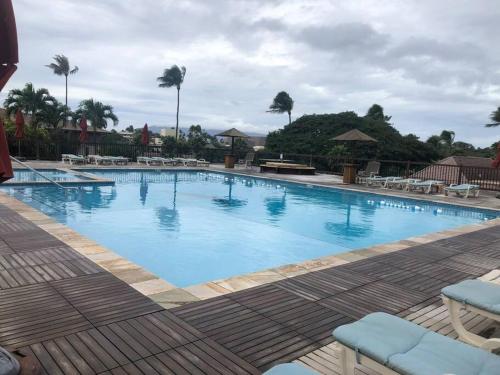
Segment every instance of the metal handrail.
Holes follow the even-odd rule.
[[[66,187],[60,184],[54,180],[46,176],[40,172],[14,157],[10,155],[9,156],[11,160],[16,162],[38,175],[57,186],[58,187],[64,190],[64,191],[74,189],[78,189],[75,187]]]

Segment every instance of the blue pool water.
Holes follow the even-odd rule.
[[[14,169],[14,178],[8,181],[11,183],[14,182],[18,183],[23,182],[48,182],[42,176],[27,169]],[[71,173],[55,169],[38,169],[37,171],[49,178],[57,182],[61,182],[82,179],[82,177],[78,177]]]
[[[7,189],[9,193],[163,278],[181,287],[297,262],[456,227],[498,217],[499,213],[383,196],[374,194],[349,192],[341,189],[328,189],[256,178],[206,172],[104,171],[92,171],[98,176],[116,180],[116,186],[82,186],[80,190],[65,194],[52,186],[11,187]]]

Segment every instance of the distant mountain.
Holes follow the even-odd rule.
[[[160,133],[161,128],[162,129],[167,128],[166,126],[159,126],[153,125],[149,126],[148,124],[148,129],[154,133]],[[208,134],[213,136],[214,135],[222,132],[228,129],[207,129],[203,128],[203,130],[207,132]],[[258,133],[252,132],[243,132],[246,134],[253,137],[265,137],[267,134]],[[186,134],[188,133],[189,129],[187,128],[182,128],[183,127],[179,128],[179,130]],[[170,127],[174,129],[175,129],[175,125],[174,127]]]

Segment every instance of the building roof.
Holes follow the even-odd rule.
[[[481,157],[461,156],[451,156],[437,162],[436,164],[440,164],[453,165],[468,167],[490,167],[492,159],[488,158]]]
[[[411,177],[416,178],[443,181],[447,183],[456,183],[459,181],[462,183],[473,182],[481,177],[481,175],[485,173],[485,168],[491,168],[492,159],[479,157],[459,156],[450,156],[435,163],[417,172],[413,173]]]
[[[357,129],[353,129],[351,130],[333,138],[333,140],[338,141],[352,141],[373,142],[378,142],[377,140]]]

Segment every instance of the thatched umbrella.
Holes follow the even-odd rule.
[[[249,136],[235,128],[231,128],[231,129],[225,131],[218,134],[216,134],[216,136],[225,137],[230,137],[231,139],[231,154],[234,154],[234,139],[237,138],[249,138]]]
[[[334,138],[331,140],[354,144],[364,142],[370,143],[374,143],[378,142],[377,140],[357,129],[353,129]],[[350,162],[344,164],[344,168],[343,179],[344,183],[352,183],[355,181],[356,173],[356,168],[357,166],[350,161]]]

